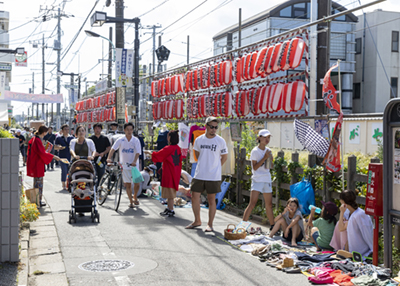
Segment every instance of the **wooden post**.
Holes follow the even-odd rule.
[[[316,166],[317,159],[316,155],[312,154],[309,154],[308,157],[308,167],[312,168]],[[315,180],[312,175],[311,178],[311,183],[314,190],[315,190]]]
[[[238,180],[237,187],[238,185],[237,192],[237,205],[239,206],[243,203],[242,186],[241,182],[243,179],[243,173],[245,169],[245,165],[246,153],[246,149],[244,148],[243,147],[240,151],[238,158]]]
[[[348,158],[348,163],[347,182],[347,189],[355,191],[356,187],[355,188],[356,184],[355,178],[357,165],[357,160],[356,156],[352,155],[351,154]]]
[[[279,181],[276,189],[276,211],[280,210],[279,209],[280,201],[279,196],[280,190],[279,185]],[[284,152],[285,151],[281,150],[277,153],[277,157],[284,158]]]
[[[371,158],[370,162],[373,163],[380,163],[380,159],[378,157],[374,157],[372,158]]]
[[[292,175],[291,179],[291,183],[292,185],[298,182],[298,175],[295,171]],[[293,162],[298,162],[299,160],[299,154],[297,152],[293,152],[292,154],[292,158],[291,158]]]
[[[236,203],[239,204],[239,175],[241,171],[240,168],[241,167],[240,162],[240,145],[237,141],[237,148],[235,150],[236,172]]]

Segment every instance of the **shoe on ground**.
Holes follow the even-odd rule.
[[[46,203],[42,201],[40,203],[40,207],[46,206]]]
[[[170,211],[172,210],[168,210],[168,217],[171,217],[175,216],[175,211],[174,210]]]
[[[84,213],[79,213],[77,214],[81,217],[85,216]]]
[[[167,208],[166,207],[164,211],[159,214],[161,215],[169,215],[170,210]]]

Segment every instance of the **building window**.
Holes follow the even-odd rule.
[[[330,52],[330,59],[333,60],[341,59],[342,60],[346,60],[346,34],[342,33],[333,33],[332,31],[331,35]]]
[[[340,16],[334,19],[334,21],[346,21],[346,15],[341,15],[343,16]],[[331,14],[333,15],[342,12],[338,10],[333,8],[332,6]]]
[[[354,83],[353,86],[353,99],[360,99],[361,89],[361,84],[359,83]]]
[[[296,18],[307,18],[307,7],[306,3],[298,3],[293,5],[293,17]]]
[[[363,39],[359,38],[354,39],[356,40],[355,49],[356,54],[361,54],[362,44],[362,40]]]
[[[396,98],[398,93],[398,78],[396,77],[392,77],[391,80],[391,90],[390,94],[391,94],[390,98]]]
[[[292,6],[289,6],[281,10],[280,11],[280,17],[284,17],[291,18],[292,16]]]
[[[399,31],[392,31],[392,52],[399,52]]]

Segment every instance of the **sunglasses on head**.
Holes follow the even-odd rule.
[[[218,129],[218,125],[216,126],[207,125],[211,128],[209,129]]]

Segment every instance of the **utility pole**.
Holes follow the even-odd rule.
[[[69,124],[71,131],[72,129],[72,121],[74,110],[71,106],[70,108],[70,115]],[[74,84],[74,73],[70,73],[70,83],[72,87]],[[71,102],[74,102],[74,98],[75,90],[74,88],[71,88],[71,95],[72,99]]]
[[[328,28],[328,23],[324,22],[317,25],[317,41],[317,95],[317,110],[316,115],[321,115],[325,113],[325,109],[323,100],[322,88],[322,84],[320,84],[320,80],[324,78],[325,74],[329,68],[330,63],[329,54],[329,34],[325,32],[319,32],[320,31]],[[318,20],[331,15],[331,0],[318,0]]]
[[[125,91],[126,91],[125,87],[117,87],[116,90],[116,104],[115,102],[116,110],[116,114],[118,127],[121,132],[125,121]],[[116,43],[115,47],[117,48],[124,49],[124,22],[115,22],[116,36]],[[124,0],[115,0],[115,17],[120,19],[124,19]]]
[[[135,113],[135,126],[136,130],[138,130],[139,116],[138,110],[139,100],[139,48],[140,44],[139,35],[139,28],[140,20],[139,18],[135,18],[135,30],[134,51],[134,93]],[[153,52],[153,56],[154,58],[154,54]]]
[[[34,72],[32,72],[32,86],[31,93],[34,94]],[[34,116],[34,107],[35,103],[32,103],[32,120]]]
[[[189,69],[189,47],[190,47],[189,43],[190,39],[189,35],[187,35],[187,64]]]
[[[161,72],[162,70],[162,66],[160,61],[158,64],[157,72]],[[162,43],[162,39],[160,34],[158,39],[159,39],[158,47],[161,47]]]
[[[57,75],[60,70],[60,63],[61,43],[61,19],[60,8],[58,8],[58,15],[57,38]],[[57,117],[56,115],[57,120],[57,124],[56,128],[59,129],[60,127],[60,121],[61,103],[57,103]],[[60,94],[60,76],[57,76],[57,90],[57,94]]]
[[[242,22],[242,11],[240,7],[239,9],[239,20],[238,35],[238,46],[240,49],[241,45],[241,38]]]
[[[45,94],[45,51],[44,53],[45,49],[44,38],[44,32],[42,35],[42,94]],[[45,119],[45,114],[44,103],[42,103],[42,119]]]
[[[155,25],[149,26],[144,27],[144,29],[151,29],[154,31],[152,32],[151,32],[153,39],[153,45],[152,62],[152,75],[156,74],[155,73],[155,61],[156,39],[156,29],[163,27],[159,24]],[[144,33],[147,34],[149,33]]]
[[[112,27],[109,27],[109,39],[111,42],[109,44],[109,48],[108,65],[108,81],[107,85],[109,89],[110,88],[112,87],[112,42]]]

